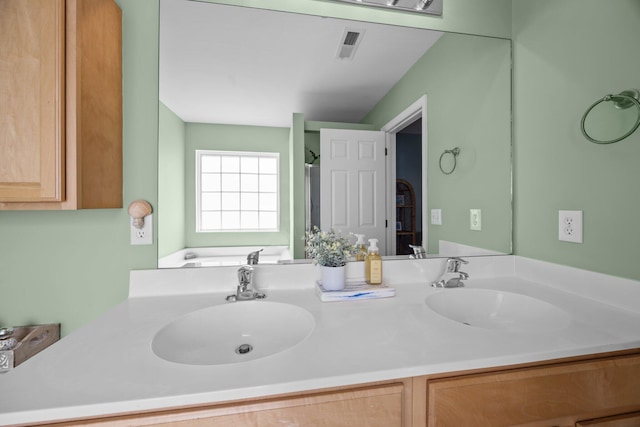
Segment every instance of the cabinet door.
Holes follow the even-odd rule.
[[[59,201],[64,199],[65,133],[64,125],[65,39],[65,9],[63,0],[0,0],[0,101],[0,201],[26,202],[41,201]]]
[[[540,426],[574,426],[577,421],[640,410],[640,356],[630,356],[587,362],[577,362],[537,368],[526,368],[494,373],[471,375],[428,382],[428,426],[511,426],[515,425]]]
[[[255,427],[288,426],[311,426],[344,427],[362,426],[373,427],[401,427],[403,407],[403,383],[392,384],[297,396],[249,401],[240,403],[151,414],[73,422],[62,424],[66,426],[107,426],[111,427],[128,426],[199,427],[225,427],[232,426]]]

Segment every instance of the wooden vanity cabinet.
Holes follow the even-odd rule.
[[[0,5],[0,99],[0,210],[28,210],[110,208],[122,207],[122,23],[121,10],[113,0],[1,0]]]
[[[631,355],[597,360],[561,363],[547,366],[523,368],[453,377],[426,381],[427,417],[426,425],[430,427],[489,426],[509,426],[524,425],[528,427],[541,426],[575,426],[600,425],[610,427],[631,425],[638,426],[640,419],[636,413],[635,421],[627,415],[623,415],[630,424],[600,424],[594,419],[621,415],[640,410],[640,355]],[[623,422],[616,418],[613,422]]]
[[[502,426],[543,427],[640,427],[640,353],[635,350],[591,357],[587,356],[522,365],[400,379],[393,381],[333,388],[308,392],[136,414],[132,414],[49,424],[46,426],[118,426],[208,427],[231,426],[255,427],[284,425],[291,426],[366,427],[497,427]]]

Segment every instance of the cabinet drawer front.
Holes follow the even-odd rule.
[[[574,425],[575,421],[634,411],[640,409],[640,357],[635,356],[590,362],[580,362],[536,368],[526,368],[502,372],[463,376],[455,378],[429,381],[427,386],[428,400],[428,426],[510,426],[524,424],[531,425]],[[547,424],[536,424],[543,421]]]
[[[206,407],[83,421],[59,424],[52,424],[52,426],[108,426],[112,427],[125,426],[201,427],[225,427],[232,426],[255,427],[288,426],[312,426],[345,427],[361,426],[374,427],[402,427],[403,393],[404,385],[399,383],[362,388],[348,389],[329,392],[243,402]]]

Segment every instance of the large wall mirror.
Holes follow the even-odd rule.
[[[407,257],[411,245],[424,247],[428,257],[467,256],[511,253],[512,207],[511,180],[511,40],[298,14],[190,0],[160,0],[160,92],[158,237],[159,267],[223,265],[240,262],[247,251],[263,248],[261,261],[304,258],[303,247],[304,230],[312,223],[327,228],[320,211],[330,205],[332,212],[358,211],[353,222],[381,225],[384,253]],[[197,181],[196,152],[200,150],[275,154],[279,163],[276,201],[270,204],[278,216],[277,226],[265,230],[235,231],[204,232],[196,211],[212,204],[196,197]],[[371,186],[355,162],[334,166],[331,140],[370,142],[368,134],[381,135],[382,161],[377,167],[382,196],[358,194]],[[322,183],[336,167],[355,175],[359,185],[348,191],[341,185]],[[331,186],[344,190],[338,195],[327,190]],[[374,231],[365,231],[367,238],[376,236]],[[356,205],[346,210],[342,201]],[[359,154],[375,153],[360,148]]]

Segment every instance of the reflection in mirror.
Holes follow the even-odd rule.
[[[328,18],[186,0],[161,0],[160,47],[159,191],[158,228],[159,267],[241,264],[249,252],[265,247],[260,263],[303,258],[303,234],[311,220],[304,213],[312,201],[305,189],[305,163],[327,168],[331,157],[320,137],[326,128],[344,131],[382,131],[387,153],[382,165],[382,203],[376,211],[362,209],[364,196],[346,192],[336,195],[327,189],[333,184],[325,185],[319,193],[332,194],[333,212],[343,209],[345,197],[356,202],[358,227],[386,224],[384,253],[390,255],[410,253],[409,245],[422,245],[430,256],[500,254],[511,253],[511,46],[508,40]],[[197,203],[195,150],[241,151],[278,153],[280,161],[279,206],[279,229],[266,232],[196,232]],[[442,174],[437,162],[442,152],[459,146],[455,173]],[[329,225],[321,222],[322,229],[341,223],[333,219]],[[354,191],[367,187],[362,179]]]

